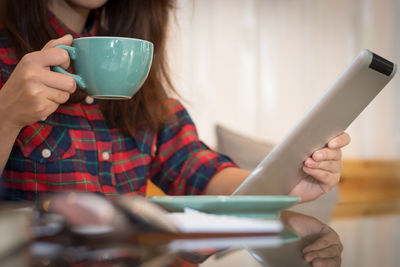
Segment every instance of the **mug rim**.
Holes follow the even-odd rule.
[[[143,39],[127,37],[103,36],[90,36],[86,37],[81,37],[73,39],[73,41],[76,41],[86,39],[122,39],[140,41],[148,43],[152,45],[153,45],[153,43],[149,41]]]

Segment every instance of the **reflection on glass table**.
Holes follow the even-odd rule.
[[[73,194],[64,194],[44,202],[38,207],[33,207],[30,211],[35,220],[32,226],[32,235],[27,237],[27,243],[1,254],[0,260],[1,266],[197,266],[226,266],[226,260],[232,255],[240,255],[240,259],[228,266],[292,266],[309,266],[307,261],[314,263],[321,262],[329,266],[340,266],[341,250],[342,246],[339,237],[330,227],[311,216],[291,211],[282,211],[279,221],[272,221],[273,226],[282,225],[282,228],[266,228],[257,232],[246,231],[226,232],[194,232],[184,233],[177,231],[168,220],[163,220],[163,211],[146,201],[139,200],[134,202],[125,198],[119,201],[110,201],[89,195]],[[266,218],[265,224],[272,223]]]

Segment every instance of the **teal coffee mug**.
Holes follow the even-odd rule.
[[[111,37],[86,37],[74,39],[71,46],[61,45],[57,47],[67,51],[72,62],[76,74],[69,73],[59,66],[52,67],[54,71],[73,77],[79,87],[87,91],[89,95],[99,99],[130,99],[139,90],[145,81],[149,73],[153,56],[153,44],[147,41],[133,38]]]

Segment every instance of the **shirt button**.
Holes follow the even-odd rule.
[[[90,105],[91,104],[93,104],[94,100],[94,98],[89,96],[86,96],[85,101],[86,103]]]
[[[109,160],[110,158],[110,154],[107,152],[103,152],[102,155],[103,160]]]
[[[48,149],[46,148],[42,150],[41,153],[42,157],[45,158],[49,158],[51,155],[51,151]]]

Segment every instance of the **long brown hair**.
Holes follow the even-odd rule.
[[[166,41],[167,27],[171,11],[174,7],[174,0],[108,0],[105,5],[94,11],[101,20],[98,35],[109,36],[134,37],[151,41],[154,45],[153,63],[148,77],[143,86],[132,99],[119,101],[101,100],[100,105],[105,118],[109,125],[119,129],[133,136],[136,129],[147,128],[155,131],[159,130],[169,114],[166,100],[168,91],[174,91],[168,72],[166,60]],[[16,56],[20,59],[27,53],[41,49],[49,40],[59,38],[50,24],[47,15],[47,0],[0,0],[0,21],[11,44],[15,50]],[[84,96],[81,90],[77,90],[70,101],[81,101]]]

